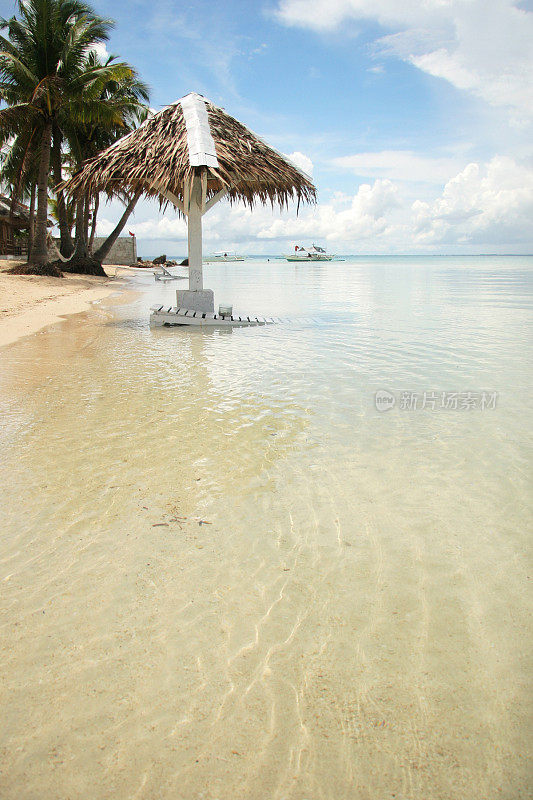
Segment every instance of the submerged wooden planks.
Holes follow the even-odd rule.
[[[151,327],[192,325],[197,326],[217,326],[224,327],[253,326],[273,324],[274,319],[269,317],[237,315],[222,317],[216,314],[175,307],[169,307],[161,305],[155,305],[151,307],[150,323]]]

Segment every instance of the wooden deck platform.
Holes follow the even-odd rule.
[[[150,327],[175,326],[214,326],[225,327],[254,326],[272,324],[276,321],[274,318],[254,316],[235,315],[222,317],[213,313],[205,313],[188,309],[158,305],[151,306]]]

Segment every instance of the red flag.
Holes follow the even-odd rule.
[[[136,235],[132,232],[130,231],[129,231],[129,235],[133,237]]]

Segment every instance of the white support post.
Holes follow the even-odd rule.
[[[202,183],[199,175],[194,175],[189,189],[189,181],[185,180],[184,191],[184,210],[187,217],[188,229],[189,290],[178,290],[176,294],[178,307],[204,313],[214,313],[214,294],[212,290],[203,288],[202,232]]]
[[[202,196],[201,180],[199,176],[195,176],[192,183],[191,191],[189,200],[188,223],[188,251],[189,273],[189,290],[194,291],[200,291],[203,289],[202,258],[202,210],[201,206]]]
[[[195,174],[190,182],[186,178],[183,189],[183,211],[187,218],[188,228],[188,242],[189,290],[177,290],[176,297],[178,307],[208,313],[214,313],[214,295],[212,290],[203,288],[202,228],[202,215],[227,194],[229,187],[216,193],[210,200],[206,202],[207,187],[207,174],[204,170],[203,182],[200,174]],[[179,199],[167,192],[166,196],[179,207]]]

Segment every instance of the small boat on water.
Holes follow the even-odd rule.
[[[244,261],[245,259],[243,255],[239,255],[234,252],[230,252],[220,251],[207,256],[202,260],[207,263],[212,262],[231,262]]]
[[[331,261],[334,256],[327,254],[325,249],[317,246],[314,244],[310,247],[303,247],[296,245],[294,253],[285,256],[286,260],[290,262],[325,261]]]

